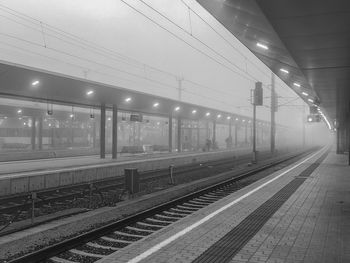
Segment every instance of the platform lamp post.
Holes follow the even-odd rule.
[[[253,91],[253,134],[253,158],[252,163],[257,163],[257,159],[256,142],[256,106],[262,106],[263,104],[263,92],[262,83],[260,82],[256,82],[255,84],[255,88]]]

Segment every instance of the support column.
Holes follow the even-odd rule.
[[[347,140],[348,138],[348,164],[350,167],[350,101],[348,107],[349,107],[348,112],[348,123],[347,127],[348,133]]]
[[[191,122],[188,132],[188,145],[190,145],[190,149],[186,149],[189,150],[193,151],[194,145],[194,144],[192,140],[193,134],[192,136],[193,124],[191,120],[190,124]]]
[[[209,139],[210,135],[209,128],[209,121],[207,120],[205,125],[206,133],[206,139]]]
[[[252,133],[254,134],[252,134],[253,140],[253,163],[256,163],[257,162],[256,149],[256,105],[254,102],[253,109],[253,129]]]
[[[215,147],[216,143],[216,120],[214,120],[213,123],[213,132],[212,141],[213,149],[216,149],[216,145]]]
[[[93,148],[96,148],[96,122],[94,118],[93,123],[93,127],[92,136]]]
[[[73,147],[74,143],[74,118],[75,118],[74,116],[71,120],[71,137],[70,139],[71,143],[71,147]],[[54,143],[54,132],[51,134],[53,134],[52,139],[53,145]],[[53,128],[54,126],[52,126],[52,130],[54,130],[54,128]]]
[[[270,132],[271,130],[270,139],[270,152],[273,154],[275,151],[275,94],[275,76],[273,72],[271,74],[271,127]]]
[[[42,146],[43,130],[43,119],[41,115],[38,120],[38,146],[39,150],[42,150]]]
[[[105,134],[106,128],[105,130],[106,118],[106,108],[104,104],[101,105],[100,124],[100,158],[105,158],[105,138],[106,138]]]
[[[113,109],[112,126],[112,159],[117,159],[117,147],[118,123],[118,112],[117,105],[113,105]]]
[[[248,143],[248,125],[246,121],[245,126],[245,145],[249,144]]]
[[[36,129],[35,125],[36,123],[36,119],[33,115],[32,119],[31,134],[31,142],[32,150],[35,150],[36,147],[35,146],[36,133]]]
[[[177,146],[178,152],[181,152],[182,148],[181,145],[182,147],[181,136],[181,119],[182,118],[178,117],[177,122]]]
[[[337,144],[336,153],[338,154],[343,154],[341,142],[342,140],[343,118],[342,109],[342,96],[345,96],[342,94],[342,90],[340,90],[340,86],[337,85],[336,94],[336,120],[338,124],[337,131]]]
[[[54,148],[55,146],[55,140],[54,142],[55,132],[53,124],[50,128],[51,143],[51,147]],[[72,145],[72,143],[74,142],[70,141]],[[67,139],[70,140],[70,138]]]
[[[197,150],[201,149],[200,148],[200,124],[198,120],[197,122]]]
[[[232,147],[232,121],[230,118],[229,123],[229,138],[228,136],[229,140],[228,145],[229,143],[228,148],[231,149]]]
[[[306,120],[305,119],[305,105],[303,105],[302,108],[303,109],[302,112],[302,134],[303,132],[302,137],[302,147],[305,148],[306,144],[306,129],[305,124]]]
[[[238,123],[236,123],[235,126],[235,148],[237,148],[238,144]]]
[[[168,124],[169,122],[168,129],[169,127],[168,136],[168,142],[169,152],[172,152],[172,146],[173,130],[173,121],[172,116],[169,116],[169,120]]]

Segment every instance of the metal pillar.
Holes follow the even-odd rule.
[[[192,131],[193,129],[192,120],[191,123],[189,130],[188,128],[188,142],[185,143],[188,145],[190,145],[190,149],[187,149],[192,151],[193,149],[194,142],[193,144],[192,139],[193,139],[192,136],[193,138]]]
[[[206,121],[205,125],[206,133],[206,139],[209,139],[210,135],[209,128],[209,121]]]
[[[349,102],[349,106],[348,121],[348,138],[347,136],[348,140],[348,164],[350,167],[350,104]]]
[[[35,125],[36,123],[36,119],[33,115],[32,119],[31,132],[31,142],[32,150],[35,150],[36,147],[35,146],[36,133],[36,129]]]
[[[112,126],[112,159],[116,159],[117,157],[117,147],[118,123],[118,112],[117,105],[113,105],[113,109]]]
[[[302,137],[302,147],[305,148],[306,144],[306,133],[305,118],[305,105],[303,105],[302,108],[303,109],[302,114],[302,134],[303,132]]]
[[[232,137],[232,122],[230,119],[229,124],[229,137]]]
[[[256,163],[257,161],[256,143],[256,105],[254,102],[253,107],[253,163]]]
[[[271,127],[270,132],[271,130],[270,139],[270,150],[272,154],[275,152],[275,95],[276,97],[275,90],[275,76],[273,72],[271,74]]]
[[[199,128],[200,124],[198,120],[197,123],[197,150],[200,149],[200,126]]]
[[[93,148],[96,148],[96,122],[94,118],[93,122],[93,126],[92,137]]]
[[[55,133],[54,126],[51,126],[50,130],[51,142],[51,147],[54,148],[55,146],[55,140],[54,142]],[[70,139],[71,138],[67,138],[69,141]],[[72,143],[70,140],[71,143],[72,145]]]
[[[246,121],[245,126],[245,145],[249,144],[248,143],[248,125]]]
[[[216,120],[214,120],[213,123],[213,129],[212,144],[214,149],[215,149],[216,141]]]
[[[236,123],[235,126],[235,148],[237,148],[238,144],[238,123]]]
[[[71,137],[70,139],[71,143],[71,147],[73,147],[74,143],[74,118],[75,118],[74,116],[71,120]],[[52,139],[54,145],[54,132],[51,134],[53,134]],[[53,127],[52,125],[52,131],[53,129],[54,125]]]
[[[337,86],[336,93],[336,102],[337,100],[336,107],[336,119],[338,124],[337,131],[337,144],[336,153],[338,154],[343,154],[341,142],[342,136],[343,123],[342,112],[342,99],[341,99],[343,95],[341,89],[340,91],[340,86]]]
[[[101,107],[100,130],[100,158],[105,158],[105,143],[106,135],[105,137],[106,127],[105,129],[106,121],[106,108],[104,104],[102,104]]]
[[[181,119],[182,118],[178,117],[177,122],[177,146],[178,152],[181,152],[182,148],[181,135]]]
[[[172,116],[169,116],[169,120],[168,124],[169,122],[168,129],[169,127],[168,136],[168,142],[169,152],[172,152],[172,143],[173,127],[173,121]]]
[[[229,146],[228,144],[229,147],[227,148],[231,149],[232,147],[232,121],[230,118],[229,123]]]
[[[42,150],[42,146],[43,130],[43,119],[41,115],[38,120],[38,149],[41,150]]]

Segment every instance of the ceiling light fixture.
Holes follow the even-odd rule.
[[[302,93],[304,96],[308,96],[309,94],[305,92],[303,92]]]
[[[293,85],[300,88],[302,86],[298,83],[293,83]]]
[[[153,104],[154,109],[155,108],[159,106],[159,103],[157,102]]]
[[[180,107],[178,106],[177,107],[176,106],[174,110],[176,111],[179,111],[180,109]]]
[[[313,100],[309,98],[308,101],[312,103],[314,103],[314,101]]]
[[[285,72],[283,73],[289,74],[289,71],[283,68],[281,68],[280,71]]]
[[[207,111],[206,116],[210,116],[210,112],[208,112]]]
[[[92,90],[87,91],[86,93],[88,96],[94,94],[94,91]]]
[[[197,112],[197,110],[192,110],[192,114],[196,114]]]
[[[127,97],[125,100],[125,102],[130,102],[132,100],[131,97]]]
[[[267,50],[269,49],[268,46],[267,46],[263,44],[258,42],[256,45],[261,48]]]
[[[40,83],[37,79],[36,81],[32,82],[32,86],[35,86],[39,84]]]

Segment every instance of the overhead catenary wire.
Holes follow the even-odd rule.
[[[33,23],[34,22],[30,20],[33,20],[40,24],[41,27],[45,26],[57,33],[56,31],[62,32],[63,33],[58,33],[62,35],[62,36],[71,38],[75,40],[77,39],[80,41],[84,41],[83,45],[90,42],[83,40],[77,37],[66,32],[56,28],[44,23],[41,21],[26,15],[22,13],[20,13],[12,9],[0,4],[0,8],[10,10],[10,12],[9,13],[17,17],[22,19],[26,19],[28,21]],[[172,73],[164,71],[154,67],[147,65],[150,68],[155,70],[175,77],[176,75]],[[137,63],[142,64],[144,67],[145,63],[135,60],[126,57],[127,59],[132,60]],[[66,41],[63,39],[58,37],[51,34],[49,36],[54,37],[61,40],[62,41]],[[37,30],[41,33],[43,29],[36,29],[32,27],[30,29]],[[95,43],[94,46],[88,45],[91,48],[95,48]],[[20,23],[18,21],[11,20],[14,22]],[[115,53],[114,51],[110,50],[107,51]],[[119,56],[123,56],[118,53],[117,54]],[[28,26],[22,23],[21,23],[24,26]],[[19,17],[18,13],[19,14],[21,15]]]
[[[70,44],[79,46],[83,48],[86,46],[91,50],[95,52],[100,52],[101,56],[101,50],[106,50],[106,52],[111,52],[114,54],[116,53],[112,50],[108,50],[103,47],[96,48],[94,43],[90,44],[90,42],[82,39],[78,37],[44,23],[34,18],[28,16],[22,13],[20,17],[13,12],[18,12],[12,9],[6,7],[0,4],[0,8],[5,8],[11,10],[11,14],[21,19],[31,20],[31,19],[41,24],[42,29],[36,29],[32,27],[33,30],[43,31],[45,26],[45,32],[48,28],[50,32],[56,32],[59,36],[66,37],[72,40],[73,42],[66,40],[47,32],[44,33],[50,36]],[[147,68],[167,74],[170,76],[176,76],[175,74],[153,67],[139,61],[131,59],[117,53],[117,55],[123,57],[123,59],[133,61],[143,67],[147,66]],[[99,63],[100,66],[106,66],[112,69],[120,71],[126,74],[130,74],[134,77],[145,79],[152,82],[157,83],[157,81],[151,79],[151,78],[143,76],[140,77],[139,75],[118,69],[102,63]],[[207,86],[196,83],[196,85],[213,91],[218,93],[217,89],[211,88]],[[68,56],[72,56],[78,59],[85,59],[75,55],[66,52],[62,52]],[[178,88],[161,82],[158,82],[158,84],[167,86],[173,88]],[[61,52],[63,51],[52,48],[50,48],[56,52]],[[192,84],[196,82],[189,80],[185,79],[185,80]],[[97,63],[94,61],[90,60],[89,63]],[[251,80],[250,79],[245,76],[246,79]],[[221,64],[224,65],[227,69],[227,65]],[[74,43],[75,40],[78,43]],[[17,20],[13,22],[18,22]],[[46,46],[46,43],[43,44]],[[75,66],[82,67],[77,65]],[[237,74],[240,74],[235,71]],[[219,92],[222,93],[222,91]]]
[[[195,47],[187,41],[177,35],[173,32],[167,29],[151,18],[136,8],[125,1],[126,0],[120,0],[124,3],[156,24],[174,36],[199,52],[203,54],[231,71],[250,81],[258,81],[255,77],[250,74],[239,67],[225,56],[223,55],[193,34],[193,30],[192,33],[187,30],[179,25],[168,17],[143,0],[137,0],[155,12],[175,26],[203,45],[222,59],[239,70],[244,72],[244,74],[241,73],[236,71],[224,64],[220,62],[216,59],[211,56],[198,48]],[[251,77],[250,78],[244,75],[245,74]]]
[[[207,21],[197,12],[188,4],[183,0],[179,0],[188,8],[203,22],[209,27],[222,39],[238,53],[245,59],[248,61],[257,69],[263,74],[268,77],[270,77],[256,65],[245,55],[238,49],[225,37]]]
[[[78,47],[82,48],[87,49],[85,43],[80,41],[77,43],[72,42],[72,41],[76,41],[72,38],[68,38],[71,40],[67,40],[50,33],[46,32],[45,33],[49,36],[55,38],[69,44],[78,46]],[[176,77],[178,76],[174,74],[163,70],[160,70],[154,67],[148,65],[142,62],[139,62],[140,65],[142,65],[143,69],[146,67],[151,69],[152,70],[158,71],[170,75],[168,76]],[[41,32],[41,30],[30,26],[27,24],[25,24],[7,17],[0,15],[1,16],[12,21],[13,22],[21,24],[21,25],[29,28],[36,31]],[[101,54],[110,59],[110,58],[109,54],[105,55],[97,50],[95,50],[95,53]],[[38,21],[39,22],[46,27],[50,26],[49,25]],[[215,92],[219,92],[216,89],[210,88],[209,89]],[[88,45],[87,45],[88,49],[94,49]],[[66,37],[66,35],[60,34],[62,37]],[[10,37],[15,37],[13,36],[7,35]],[[46,48],[50,49],[50,48],[46,46]],[[75,57],[79,57],[76,54]],[[1,8],[1,3],[0,5],[0,10]],[[26,18],[27,20],[30,18]],[[23,39],[22,39],[22,40],[26,41]],[[92,62],[94,61],[89,61]]]

